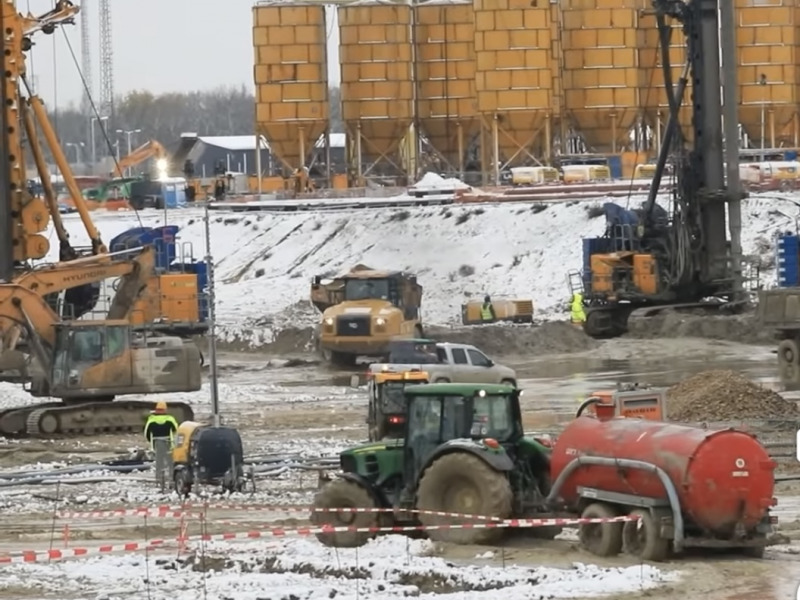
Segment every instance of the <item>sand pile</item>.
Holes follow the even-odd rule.
[[[668,390],[668,415],[671,420],[682,422],[752,420],[779,418],[789,419],[800,418],[800,413],[795,402],[786,400],[776,393],[753,383],[736,372],[728,370],[715,370],[700,373],[677,384]]]

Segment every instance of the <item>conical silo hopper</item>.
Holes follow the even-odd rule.
[[[417,114],[423,133],[437,154],[441,155],[453,171],[464,172],[468,149],[480,130],[475,89],[475,33],[472,0],[435,0],[415,6],[415,30],[417,98]]]
[[[329,104],[326,56],[326,41],[325,6],[266,2],[253,7],[254,24],[253,33],[255,56],[254,74],[256,93],[256,130],[267,138],[272,154],[281,161],[289,172],[307,165],[307,161],[314,149],[314,144],[328,128]]]
[[[551,129],[554,107],[554,76],[556,72],[553,49],[554,28],[550,3],[533,3],[529,0],[474,0],[476,71],[476,87],[478,106],[485,132],[488,164],[483,165],[483,170],[492,172],[495,179],[499,178],[499,171],[510,166],[534,164],[550,154]]]
[[[359,177],[382,176],[406,176],[405,168],[400,157],[400,145],[407,134],[413,119],[414,84],[413,79],[412,19],[411,8],[408,4],[360,2],[338,7],[340,39],[341,87],[342,117],[347,130],[348,150],[355,174]]]
[[[640,87],[640,70],[638,64],[638,45],[639,9],[649,3],[644,0],[561,0],[561,10],[563,57],[563,85],[567,123],[582,137],[590,153],[618,153],[633,146],[630,137],[633,126],[643,120],[644,110],[641,96],[643,91]]]
[[[737,82],[739,87],[739,121],[755,148],[798,147],[800,143],[800,124],[798,117],[800,73],[797,64],[800,48],[800,5],[795,1],[789,2],[755,3],[751,0],[736,0],[735,10],[738,60]]]

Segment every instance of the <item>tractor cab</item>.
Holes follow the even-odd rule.
[[[466,384],[442,383],[438,384],[406,387],[405,392],[408,399],[404,451],[404,479],[406,486],[402,495],[406,501],[410,490],[414,489],[428,467],[442,456],[456,452],[468,452],[494,468],[511,470],[511,479],[517,479],[517,489],[539,487],[542,494],[549,490],[547,472],[549,465],[549,448],[542,442],[524,436],[519,401],[522,391],[510,386],[491,384]]]

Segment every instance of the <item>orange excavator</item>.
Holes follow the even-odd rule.
[[[166,177],[168,173],[168,153],[162,144],[155,140],[150,140],[134,150],[129,154],[121,159],[116,165],[115,169],[112,173],[112,177],[124,177],[127,169],[134,167],[151,158],[155,158],[157,174],[158,178]]]
[[[133,319],[135,311],[155,274],[156,251],[149,245],[110,253],[97,231],[40,99],[32,93],[26,78],[25,53],[34,45],[30,37],[37,32],[52,34],[59,25],[72,23],[79,9],[68,0],[59,0],[51,11],[38,17],[18,14],[13,1],[4,2],[0,17],[0,27],[6,34],[0,38],[4,66],[0,118],[0,270],[0,381],[22,383],[33,396],[57,398],[62,401],[0,410],[0,436],[32,436],[140,430],[152,405],[149,401],[111,401],[118,395],[195,391],[201,388],[202,358],[197,346],[162,327],[157,330]],[[91,242],[91,248],[77,249],[72,246],[59,214],[45,158],[36,131],[37,123],[59,168]],[[44,199],[36,198],[27,189],[21,136],[15,124],[21,122],[42,183]],[[97,309],[100,282],[118,277],[115,295],[106,314],[94,321],[85,317]],[[49,241],[43,234],[52,220],[60,245],[58,263],[42,266],[34,263],[48,256]],[[194,418],[189,404],[171,402],[170,411],[179,421]],[[63,306],[58,307],[58,296],[64,292]]]

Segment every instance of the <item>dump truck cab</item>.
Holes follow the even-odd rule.
[[[422,290],[414,275],[395,271],[380,271],[360,266],[343,275],[327,282],[320,276],[314,278],[311,287],[311,299],[316,308],[322,313],[317,342],[318,349],[326,361],[338,364],[353,365],[359,356],[386,356],[391,340],[407,338],[419,338],[423,336],[420,310]]]
[[[392,372],[388,371],[369,374],[367,381],[367,388],[369,400],[369,405],[367,421],[370,441],[375,441],[387,438],[395,438],[402,437],[407,414],[404,390],[408,385],[429,383],[429,374],[419,370],[411,370],[400,372]]]
[[[349,449],[340,454],[340,477],[325,484],[315,498],[315,507],[328,509],[346,507],[393,508],[403,512],[396,518],[429,526],[440,524],[441,513],[475,514],[498,519],[539,512],[549,488],[549,447],[544,440],[524,436],[519,401],[522,391],[510,386],[491,384],[446,384],[409,385],[404,390],[408,407],[403,439],[386,440]],[[487,543],[497,535],[497,529],[436,530],[429,532],[433,540],[466,543]],[[317,535],[325,545],[356,546],[364,543],[375,534],[347,532]],[[311,518],[318,524],[341,525],[337,520],[348,515],[315,511]],[[389,522],[391,516],[365,513],[357,527]]]

